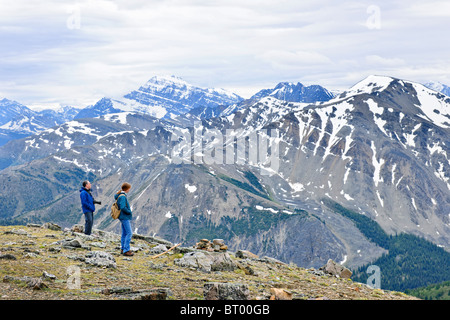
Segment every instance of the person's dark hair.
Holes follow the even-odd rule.
[[[90,181],[87,180],[83,181],[82,186],[85,187],[86,187],[86,186],[89,182]]]

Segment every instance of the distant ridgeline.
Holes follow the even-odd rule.
[[[412,289],[442,282],[450,281],[450,253],[423,238],[414,235],[402,233],[397,235],[387,235],[378,223],[366,216],[350,210],[327,198],[322,198],[323,203],[332,210],[354,221],[355,225],[365,237],[384,249],[388,250],[388,254],[383,254],[381,257],[369,264],[361,267],[353,271],[352,280],[359,282],[366,283],[369,276],[366,272],[369,265],[375,265],[379,267],[381,272],[381,288],[389,290],[404,291],[408,289]]]

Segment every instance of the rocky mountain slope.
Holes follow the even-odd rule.
[[[389,234],[405,232],[421,236],[447,249],[450,241],[449,222],[449,112],[450,98],[416,83],[390,77],[370,76],[329,101],[311,104],[282,101],[270,96],[257,100],[244,101],[224,109],[220,116],[191,122],[173,118],[163,119],[129,111],[73,121],[45,131],[40,134],[3,147],[0,151],[14,155],[10,164],[3,155],[0,188],[9,191],[0,194],[4,209],[0,214],[2,224],[53,221],[66,227],[82,221],[78,192],[81,180],[90,179],[94,184],[94,196],[103,202],[95,214],[95,225],[109,231],[118,231],[118,226],[108,217],[111,199],[123,181],[129,181],[133,187],[129,195],[135,214],[134,231],[148,235],[157,234],[173,242],[181,242],[191,245],[200,238],[221,238],[226,240],[231,250],[247,249],[259,255],[269,255],[288,263],[292,262],[303,267],[321,267],[329,258],[353,268],[364,265],[380,257],[387,250],[369,239],[348,219],[330,208],[323,199],[333,200],[375,221]],[[268,159],[262,154],[253,159],[249,146],[227,161],[227,149],[236,150],[233,145],[262,133],[269,148],[264,151],[277,153],[278,157]],[[180,164],[174,160],[180,156],[176,147],[188,142]],[[213,137],[219,133],[224,137],[222,150]]]
[[[274,191],[273,197],[285,204],[294,205],[298,208],[308,210],[316,208],[320,216],[327,217],[320,199],[330,198],[372,218],[390,233],[403,231],[426,237],[438,244],[448,248],[449,240],[450,163],[448,158],[450,117],[450,99],[444,95],[428,89],[421,85],[388,77],[373,76],[367,78],[339,96],[325,103],[310,105],[281,102],[270,98],[262,99],[257,104],[243,108],[224,118],[211,120],[209,127],[244,128],[246,133],[266,129],[278,130],[280,162],[279,170],[268,175],[260,175],[261,183]],[[271,169],[258,162],[254,167]]]
[[[248,251],[236,251],[210,252],[198,249],[180,246],[162,255],[173,244],[163,239],[135,234],[132,241],[132,249],[136,254],[132,257],[120,256],[120,237],[116,234],[95,229],[91,236],[83,235],[81,226],[74,226],[70,229],[63,230],[55,224],[47,223],[41,226],[37,225],[0,227],[0,279],[0,300],[88,300],[133,299],[156,300],[197,300],[220,299],[249,300],[290,300],[294,299],[305,300],[412,300],[417,299],[403,293],[370,288],[364,284],[352,282],[341,272],[342,277],[334,275],[335,269],[306,269],[284,263],[269,257],[259,257]],[[226,296],[222,293],[217,294],[216,288],[226,288]]]

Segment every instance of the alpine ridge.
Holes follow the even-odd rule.
[[[93,118],[76,119],[43,131],[36,135],[11,142],[0,148],[2,190],[10,190],[10,194],[0,194],[6,209],[0,214],[1,224],[53,221],[64,226],[81,222],[77,191],[80,182],[86,178],[93,182],[95,196],[107,204],[123,180],[131,183],[130,201],[136,214],[133,229],[141,234],[157,234],[171,241],[192,244],[202,238],[224,238],[230,249],[243,248],[260,255],[267,255],[305,267],[320,267],[330,258],[352,268],[361,267],[387,253],[386,249],[371,240],[349,219],[327,205],[330,200],[374,221],[389,235],[406,233],[424,238],[448,250],[450,243],[450,164],[449,159],[450,97],[417,83],[388,76],[371,75],[347,90],[325,101],[297,102],[280,99],[271,94],[255,99],[215,102],[213,91],[192,89],[181,79],[163,79],[155,78],[122,100],[103,100],[104,112]],[[265,138],[272,152],[277,152],[279,165],[275,170],[264,156],[250,159],[249,147],[233,162],[227,161],[226,150],[234,150],[239,141],[249,141],[254,133],[274,134]],[[105,230],[117,231],[118,225],[109,218],[108,205],[102,205],[96,213],[95,224]],[[208,117],[205,109],[178,105],[187,96],[198,97],[202,105],[211,102]],[[166,92],[166,99],[159,99],[160,114],[147,103],[156,92]],[[175,162],[174,158],[180,150],[192,155],[182,163]],[[215,154],[215,161],[194,161]],[[168,96],[177,97],[177,105],[170,105]],[[221,149],[214,137],[223,137]],[[179,132],[184,132],[189,141],[184,141]],[[136,104],[125,103],[127,99]]]
[[[271,89],[264,89],[260,91],[254,95],[249,99],[254,100],[258,100],[264,97],[270,96],[275,98],[281,100],[292,102],[297,102],[312,103],[316,102],[327,101],[334,97],[334,96],[331,92],[319,85],[304,86],[302,83],[280,82],[275,88]]]

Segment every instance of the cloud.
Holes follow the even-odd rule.
[[[298,66],[313,65],[317,65],[330,64],[331,60],[324,55],[316,52],[304,51],[298,51],[294,52],[279,50],[270,50],[256,57],[268,63],[277,69],[284,69],[297,68]]]
[[[406,62],[402,59],[396,58],[387,58],[376,55],[368,55],[370,56],[366,56],[366,60],[369,65],[385,67],[395,67],[404,66]]]
[[[135,89],[156,74],[175,74],[199,86],[231,88],[248,94],[257,88],[272,87],[281,81],[296,81],[321,84],[331,89],[348,87],[371,73],[389,73],[393,76],[410,75],[417,81],[427,81],[432,77],[439,78],[441,82],[450,83],[449,73],[444,74],[450,64],[447,55],[450,48],[446,33],[450,26],[449,19],[441,12],[448,6],[442,1],[434,1],[430,6],[418,1],[402,2],[378,1],[380,28],[369,28],[367,22],[371,14],[371,2],[348,1],[340,4],[330,0],[310,1],[281,0],[275,1],[163,0],[144,1],[134,0],[86,0],[68,1],[44,0],[40,2],[17,0],[0,6],[0,94],[27,104],[57,103],[81,105],[94,102],[104,96],[120,95]]]

